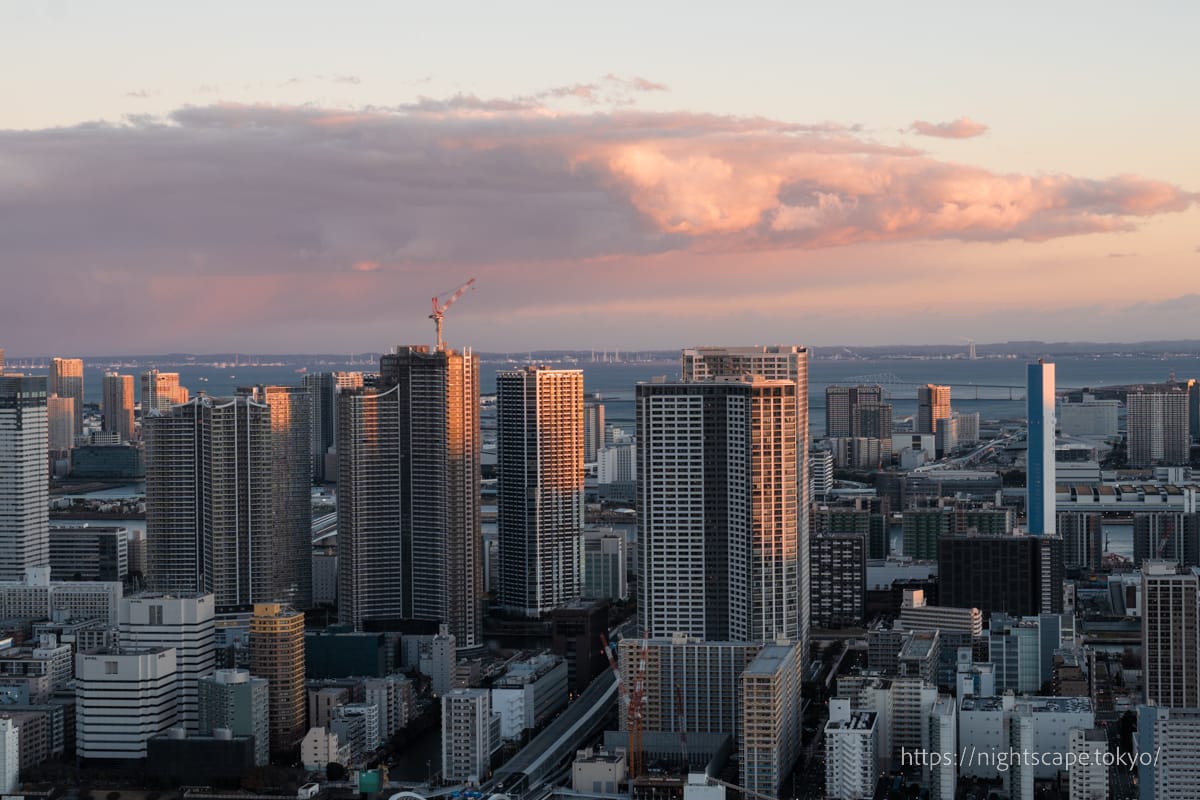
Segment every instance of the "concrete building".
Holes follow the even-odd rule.
[[[55,581],[72,581],[77,580],[115,582],[123,582],[129,575],[128,532],[126,528],[117,526],[85,525],[81,527],[57,525],[49,529],[49,543],[51,579]]]
[[[957,784],[957,759],[953,756],[958,753],[957,740],[957,709],[955,700],[952,696],[940,695],[930,712],[928,749],[929,753],[950,754],[951,758],[941,758],[929,766],[927,783],[930,791],[930,800],[955,800]]]
[[[123,595],[122,585],[118,582],[63,582],[51,580],[51,568],[47,566],[26,568],[22,580],[0,580],[0,619],[17,619],[35,621],[51,619],[58,621],[101,620],[111,627],[117,626],[119,604]]]
[[[189,393],[187,388],[180,386],[178,373],[159,372],[156,368],[140,374],[140,400],[141,414],[144,419],[151,411],[168,409],[172,406],[183,404],[189,402]]]
[[[1067,771],[1069,800],[1106,800],[1109,796],[1109,768],[1102,762],[1109,752],[1107,731],[1094,729],[1073,729],[1068,734],[1068,752],[1072,757],[1073,764]]]
[[[198,733],[199,715],[199,683],[202,678],[212,675],[216,665],[214,597],[210,594],[182,595],[178,596],[147,594],[125,598],[120,602],[118,641],[122,647],[143,649],[150,648],[172,648],[175,654],[175,672],[178,685],[178,723],[190,734]]]
[[[1133,526],[1133,553],[1135,566],[1140,567],[1145,560],[1170,561],[1182,566],[1200,566],[1200,513],[1183,513],[1159,511],[1132,514]]]
[[[859,533],[827,533],[811,536],[810,570],[812,593],[810,604],[812,616],[811,623],[814,628],[832,629],[862,627],[866,622],[866,584],[867,536]]]
[[[1128,460],[1131,466],[1184,465],[1189,463],[1191,438],[1189,424],[1188,392],[1178,390],[1158,392],[1132,392],[1126,397],[1127,415]]]
[[[1147,703],[1170,708],[1195,708],[1200,706],[1200,569],[1194,568],[1184,571],[1172,563],[1148,561],[1142,564],[1142,660],[1145,699]]]
[[[77,654],[75,661],[76,693],[76,755],[81,759],[137,760],[146,758],[148,739],[165,734],[178,720],[178,686],[175,649],[158,647],[147,649],[111,649]]]
[[[442,697],[442,779],[448,783],[481,782],[488,777],[492,753],[500,746],[497,737],[500,719],[492,713],[489,690],[484,689],[454,689]]]
[[[834,488],[834,455],[829,449],[812,450],[809,457],[809,496],[813,498],[825,498]]]
[[[507,610],[527,616],[540,616],[581,596],[582,535],[584,516],[583,423],[583,371],[528,367],[523,370],[500,371],[497,375],[497,398],[499,505],[498,527],[501,569],[499,601]]]
[[[914,433],[935,435],[942,420],[947,420],[951,418],[951,387],[930,384],[918,388],[918,408]]]
[[[1085,394],[1077,401],[1065,401],[1057,405],[1056,417],[1058,430],[1062,436],[1089,439],[1113,439],[1119,435],[1118,422],[1121,403],[1118,399],[1100,400],[1089,394]]]
[[[367,679],[363,684],[365,702],[376,706],[378,710],[380,741],[385,741],[396,732],[407,726],[410,720],[415,697],[412,682],[406,677],[399,675],[389,675],[384,677]]]
[[[0,716],[0,793],[11,793],[16,791],[20,784],[20,734],[17,726],[13,720]]]
[[[637,386],[639,497],[638,609],[640,626],[653,637],[681,634],[715,640],[798,640],[807,620],[808,597],[801,598],[801,567],[809,564],[808,554],[800,560],[800,519],[797,476],[799,448],[794,421],[799,409],[795,380],[771,380],[755,377],[686,383],[642,383]]]
[[[540,725],[566,706],[568,699],[567,665],[561,657],[543,654],[527,660],[511,664],[503,675],[493,683],[491,703],[493,711],[501,716],[501,736],[508,740],[519,738],[523,731]]]
[[[973,445],[979,443],[980,413],[976,412],[965,413],[961,412],[953,412],[952,416],[956,422],[957,442],[962,445]]]
[[[1065,570],[1100,570],[1103,553],[1103,517],[1100,513],[1077,511],[1058,511],[1056,521],[1056,529],[1063,540],[1063,562]]]
[[[797,613],[799,634],[784,633],[789,640],[798,642],[802,661],[807,662],[809,648],[810,602],[809,498],[808,463],[809,456],[808,381],[808,349],[798,344],[743,347],[698,347],[684,350],[681,361],[681,376],[685,382],[706,381],[722,378],[741,378],[746,375],[755,375],[767,380],[787,380],[795,384],[796,501],[799,535],[794,548],[788,542],[780,553],[794,553],[798,564]]]
[[[1027,367],[1027,456],[1026,505],[1028,534],[1036,536],[1055,536],[1056,509],[1055,450],[1055,364],[1040,361]]]
[[[312,524],[311,478],[312,402],[307,389],[282,386],[259,386],[253,396],[267,405],[272,469],[270,496],[275,553],[272,591],[267,599],[287,603],[298,610],[313,607],[311,554]]]
[[[688,732],[729,734],[739,743],[743,718],[740,676],[763,648],[762,643],[706,641],[678,637],[671,639],[645,639],[644,705],[642,713],[644,730],[678,733],[681,718],[685,718]],[[618,645],[618,664],[622,675],[635,675],[643,640],[623,639]],[[628,730],[627,708],[621,706],[619,722],[621,730]],[[681,697],[684,705],[683,714],[676,706],[676,696]]]
[[[584,402],[584,463],[591,464],[598,463],[598,454],[605,446],[605,405],[599,401],[599,396]]]
[[[628,598],[626,547],[626,540],[623,532],[608,530],[585,530],[583,536],[583,597],[595,599],[605,598],[615,601],[622,601]]]
[[[874,797],[878,779],[879,715],[870,711],[853,711],[848,700],[830,700],[830,717],[825,726],[825,796],[834,800],[869,800]]]
[[[419,661],[419,671],[431,678],[431,689],[436,696],[444,695],[453,688],[455,668],[458,660],[457,638],[444,626],[439,634],[430,638],[420,646]]]
[[[76,437],[74,433],[74,399],[51,394],[47,399],[47,446],[53,474],[60,474],[55,468],[55,462],[69,458],[69,451],[76,445]]]
[[[339,620],[360,630],[367,619],[414,619],[447,624],[463,649],[481,647],[483,574],[480,505],[479,361],[470,351],[430,350],[423,346],[400,346],[381,358],[381,375],[377,388],[341,389],[338,402],[338,590]]]
[[[329,763],[336,763],[347,767],[352,759],[348,745],[340,740],[337,735],[325,727],[314,727],[308,730],[301,743],[301,762],[306,770],[315,771],[323,771]]]
[[[593,749],[577,751],[576,756],[572,764],[572,790],[576,792],[597,794],[618,795],[628,776],[625,750],[618,748],[612,751],[598,747]]]
[[[844,437],[855,437],[868,435],[856,432],[856,411],[861,406],[878,406],[883,404],[883,388],[877,385],[863,385],[850,387],[831,385],[826,388],[825,395],[826,410],[825,415],[825,436],[829,438]]]
[[[637,472],[636,463],[636,447],[631,443],[626,444],[610,445],[600,450],[597,457],[597,481],[598,485],[625,484],[631,484],[636,481]]]
[[[1000,693],[1011,691],[1017,694],[1038,694],[1043,684],[1041,665],[1041,632],[1037,619],[1010,620],[998,612],[991,617],[988,638],[988,661],[994,666],[996,691]]]
[[[56,358],[51,360],[47,388],[49,394],[73,400],[74,427],[73,434],[77,436],[84,434],[82,415],[84,404],[84,391],[83,360],[78,358]]]
[[[0,377],[0,473],[6,477],[0,484],[0,581],[20,581],[28,568],[48,564],[48,511],[49,505],[47,473],[48,436],[46,380],[38,377]]]
[[[303,737],[305,726],[305,686],[304,614],[274,603],[260,603],[254,605],[254,612],[250,622],[250,673],[268,681],[269,691],[270,745],[273,752],[286,753]]]
[[[217,605],[242,605],[274,599],[277,569],[292,561],[279,556],[291,550],[276,540],[272,502],[273,460],[269,407],[246,397],[216,399],[201,395],[187,403],[152,412],[142,418],[146,447],[146,521],[151,587],[159,591],[175,593],[213,592]]]
[[[252,736],[254,740],[254,763],[259,766],[268,764],[270,749],[269,724],[269,688],[267,680],[251,676],[247,669],[219,669],[209,676],[201,678],[198,683],[198,735],[211,736],[215,729],[228,729],[236,736]]]
[[[331,710],[329,729],[338,736],[339,740],[346,743],[350,751],[350,763],[357,766],[364,764],[366,760],[383,742],[379,710],[376,705],[368,703],[349,703],[336,706]]]
[[[742,700],[741,749],[741,784],[750,790],[777,797],[799,754],[801,730],[801,659],[796,645],[770,644],[763,647],[740,676]]]
[[[312,480],[319,482],[336,479],[336,475],[326,474],[325,455],[336,447],[337,411],[338,394],[343,390],[363,388],[363,374],[359,372],[322,372],[305,374],[302,384],[309,392],[311,425],[310,449],[312,457]]]
[[[106,372],[103,378],[102,389],[102,432],[116,434],[121,442],[129,442],[135,439],[134,415],[135,396],[133,375],[123,375],[113,372]]]
[[[1029,616],[1044,613],[1061,613],[1063,609],[1063,582],[1062,539],[1048,536],[968,536],[942,536],[938,542],[939,602],[945,605],[966,608],[978,608],[986,616],[995,611],[1005,611],[1016,616]]]
[[[1196,746],[1200,739],[1200,708],[1174,709],[1143,705],[1137,708],[1136,748],[1139,754],[1137,786],[1140,800],[1192,800],[1200,795],[1200,751]]]
[[[1059,765],[1064,764],[1069,747],[1070,732],[1075,729],[1090,729],[1095,725],[1093,705],[1089,698],[1072,697],[1068,698],[1033,696],[1017,698],[1010,694],[992,697],[970,696],[960,699],[958,719],[959,751],[968,750],[978,755],[960,766],[960,775],[983,778],[1003,778],[999,760],[985,755],[1000,753],[1005,756],[1010,747],[1015,725],[1025,750],[1042,754],[1041,763],[1033,765],[1033,780],[1047,780],[1055,778],[1059,768],[1055,763],[1055,753]]]

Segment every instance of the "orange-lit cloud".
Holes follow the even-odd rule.
[[[988,126],[964,116],[949,122],[935,123],[919,120],[912,123],[910,130],[915,133],[920,135],[940,138],[959,139],[974,138],[982,135],[987,132]]]
[[[0,311],[13,330],[38,330],[37,310],[53,305],[65,316],[107,314],[124,342],[172,335],[169,347],[184,349],[189,336],[212,335],[212,324],[274,336],[301,318],[350,327],[376,320],[386,334],[403,298],[426,298],[476,273],[505,312],[544,320],[578,304],[634,317],[653,307],[720,309],[739,296],[749,306],[763,302],[742,284],[770,263],[775,297],[814,296],[814,283],[843,280],[820,295],[832,310],[887,273],[897,295],[990,279],[1000,269],[1033,282],[1055,266],[1043,242],[1100,236],[1095,255],[1151,250],[1104,234],[1133,233],[1151,221],[1195,206],[1198,195],[1167,182],[1134,175],[1107,177],[1001,172],[936,158],[911,147],[871,139],[857,125],[630,109],[620,94],[664,89],[641,78],[607,78],[511,99],[462,96],[368,109],[227,105],[184,107],[168,117],[44,130],[0,131],[0,239],[6,246],[0,265]],[[984,241],[1021,249],[1021,263],[988,262],[966,243]],[[919,256],[881,249],[892,243],[938,250],[954,268],[940,273]],[[1116,272],[1111,283],[1082,279],[1088,292],[1122,284]],[[1074,263],[1079,277],[1097,274],[1091,264]],[[169,309],[177,292],[188,313]],[[412,300],[422,323],[424,300]],[[692,293],[668,303],[684,285]]]

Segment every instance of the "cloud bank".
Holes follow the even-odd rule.
[[[949,122],[933,123],[919,120],[912,123],[910,130],[915,133],[920,135],[939,138],[960,139],[973,138],[983,135],[988,130],[988,126],[974,121],[967,117],[962,117]]]

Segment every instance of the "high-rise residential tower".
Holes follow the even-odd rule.
[[[637,386],[639,601],[642,628],[649,636],[664,637],[678,633],[713,640],[770,640],[781,636],[795,641],[801,636],[799,540],[795,381],[743,377],[686,383],[644,383]]]
[[[311,498],[311,454],[312,428],[310,395],[308,389],[282,386],[262,386],[255,391],[255,398],[269,407],[271,463],[271,503],[276,553],[275,560],[275,584],[269,597],[287,603],[298,610],[312,607],[312,571],[311,548],[312,527]]]
[[[481,445],[478,414],[478,359],[468,351],[430,350],[423,346],[404,346],[383,357],[378,388],[342,389],[338,403],[339,616],[342,622],[359,627],[369,618],[408,618],[446,623],[464,650],[482,645],[482,562],[479,507]]]
[[[255,604],[250,624],[250,671],[253,676],[267,679],[269,691],[270,746],[273,753],[288,752],[305,734],[305,675],[304,614],[276,603],[259,603]]]
[[[51,394],[47,399],[47,413],[48,451],[55,458],[66,458],[68,451],[75,446],[75,423],[74,418],[75,402],[74,398]]]
[[[47,452],[48,446],[46,378],[40,377],[8,377],[0,377],[0,580],[24,581],[26,568],[49,565]]]
[[[1040,360],[1035,364],[1029,364],[1027,370],[1027,476],[1026,485],[1027,532],[1031,535],[1055,535],[1056,509],[1055,452],[1055,413],[1056,401],[1054,364]]]
[[[951,386],[927,384],[918,388],[918,410],[916,422],[916,433],[927,434],[936,434],[939,422],[951,418]]]
[[[48,386],[48,394],[72,398],[74,402],[74,436],[83,434],[82,419],[84,400],[83,360],[78,358],[55,358],[51,361]]]
[[[1169,562],[1147,561],[1142,564],[1142,650],[1145,699],[1157,705],[1172,708],[1195,708],[1200,706],[1200,569],[1194,568],[1184,570]]]
[[[527,616],[539,616],[578,598],[582,587],[582,533],[584,522],[584,473],[583,374],[581,370],[560,370],[531,366],[524,369],[500,371],[497,375],[499,544],[501,568],[500,605]]]
[[[305,375],[302,384],[309,390],[312,426],[311,431],[312,477],[315,481],[333,480],[337,475],[326,475],[325,457],[331,448],[336,447],[337,415],[337,397],[340,391],[347,389],[362,388],[364,375],[360,372],[324,372]]]
[[[102,431],[108,433],[116,433],[122,442],[132,441],[134,437],[134,381],[132,375],[123,375],[113,372],[108,372],[104,375],[102,387]]]
[[[701,381],[720,377],[740,378],[744,375],[755,375],[767,380],[786,380],[796,384],[794,421],[797,464],[795,468],[798,527],[795,548],[789,544],[786,550],[795,553],[799,586],[797,611],[801,659],[807,660],[809,633],[809,516],[807,512],[809,497],[809,483],[807,478],[809,445],[808,406],[808,350],[802,346],[775,345],[746,347],[701,347],[684,350],[682,357],[682,376],[684,381]]]
[[[826,436],[831,438],[869,435],[855,432],[856,408],[861,405],[879,405],[883,403],[883,388],[878,385],[865,385],[850,387],[832,385],[826,388]]]
[[[168,373],[153,369],[140,374],[140,398],[141,412],[144,417],[152,410],[164,410],[173,405],[178,405],[188,402],[189,396],[188,390],[184,387],[180,386],[178,373]]]
[[[605,406],[600,400],[600,394],[584,402],[584,462],[589,464],[596,463],[598,459],[598,451],[605,447]]]
[[[1189,462],[1191,441],[1189,427],[1189,395],[1184,391],[1129,392],[1126,399],[1127,409],[1128,459],[1131,466],[1185,465]]]
[[[183,404],[145,416],[147,539],[151,586],[159,591],[177,593],[213,592],[218,606],[241,605],[275,598],[278,568],[285,562],[276,536],[272,500],[273,458],[270,409],[248,397],[217,399],[201,396]]]

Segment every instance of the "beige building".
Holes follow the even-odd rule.
[[[189,396],[188,390],[184,387],[180,386],[178,373],[161,372],[155,369],[141,373],[140,379],[140,399],[141,411],[143,418],[152,410],[164,410],[173,405],[178,405],[188,402]]]
[[[915,433],[922,434],[937,434],[940,422],[951,418],[951,386],[927,384],[918,388],[918,409]]]
[[[48,384],[48,394],[74,400],[73,413],[74,423],[72,437],[83,434],[82,414],[84,402],[83,360],[78,358],[54,358],[51,363]]]
[[[766,645],[741,674],[742,707],[741,784],[750,790],[778,797],[783,783],[791,772],[799,754],[801,730],[801,661],[796,645]]]
[[[252,675],[267,679],[269,686],[270,746],[274,752],[287,752],[303,737],[305,729],[305,683],[304,614],[276,603],[256,603],[250,625],[250,670]]]
[[[117,434],[122,442],[129,442],[135,438],[134,417],[135,397],[134,380],[132,375],[123,375],[113,372],[109,372],[104,375],[102,387],[102,432]]]

